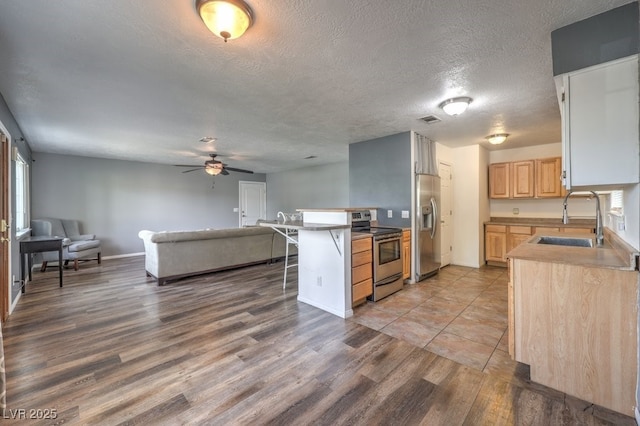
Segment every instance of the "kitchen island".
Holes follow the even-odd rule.
[[[538,244],[541,234],[532,237],[509,252],[509,351],[514,360],[530,365],[531,380],[582,399],[630,416],[634,415],[637,362],[637,348],[638,252],[605,228],[605,247],[595,247],[594,234],[575,234],[570,237],[582,240],[592,240],[593,247]],[[548,232],[541,236],[557,238],[568,237],[564,232]]]
[[[344,318],[353,316],[351,285],[351,238],[350,209],[327,209],[299,210],[303,215],[303,220],[294,222],[278,221],[271,221],[261,222],[260,226],[272,227],[276,230],[293,229],[297,230],[298,258],[298,300]]]

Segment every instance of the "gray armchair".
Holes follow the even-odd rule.
[[[46,218],[46,219],[31,220],[32,236],[54,236],[63,237],[63,259],[66,267],[71,259],[74,261],[74,270],[78,271],[78,264],[79,260],[97,260],[101,265],[101,253],[100,240],[96,239],[94,234],[80,234],[78,221],[64,219]],[[36,261],[40,260],[42,264],[41,271],[45,271],[49,261],[58,263],[58,252],[47,252],[43,253],[36,253]]]

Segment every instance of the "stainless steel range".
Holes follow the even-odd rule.
[[[352,212],[352,231],[372,234],[373,246],[373,294],[369,298],[370,300],[377,301],[402,289],[403,288],[401,251],[402,249],[402,231],[400,228],[382,227],[371,227],[371,214],[369,210],[363,211]]]

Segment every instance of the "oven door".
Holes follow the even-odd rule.
[[[393,236],[386,236],[374,237],[373,244],[374,265],[373,278],[375,283],[395,275],[402,272],[401,245],[401,235],[394,234]]]

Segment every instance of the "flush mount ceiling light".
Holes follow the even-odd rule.
[[[503,143],[509,135],[510,134],[504,133],[500,133],[498,134],[494,134],[486,137],[486,138],[489,142],[490,143],[495,145]]]
[[[443,109],[448,115],[455,116],[464,113],[472,101],[471,97],[457,97],[448,99],[440,103],[439,107]]]
[[[207,136],[202,138],[198,140],[203,143],[209,143],[214,142],[218,139],[213,137]]]
[[[196,0],[196,7],[202,19],[211,32],[217,36],[223,38],[225,42],[230,39],[235,39],[239,37],[252,25],[253,19],[252,11],[248,5],[242,0]]]

